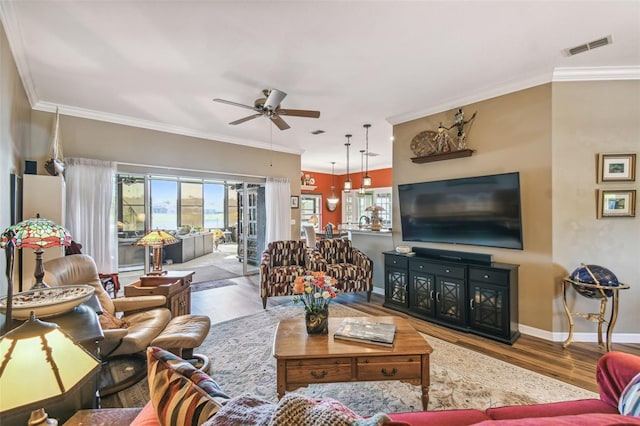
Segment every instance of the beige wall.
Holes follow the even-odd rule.
[[[640,193],[640,181],[636,164],[636,182],[596,183],[596,157],[598,153],[640,153],[640,81],[616,81],[612,82],[578,82],[553,84],[553,253],[554,274],[558,283],[563,275],[569,273],[581,263],[601,265],[611,269],[622,282],[630,284],[632,289],[622,291],[618,323],[614,326],[617,333],[640,333],[640,217],[630,218],[610,218],[596,219],[596,189],[634,189]],[[571,292],[571,311],[582,312],[597,312],[597,303]],[[560,292],[555,292],[553,329],[559,331],[567,329],[567,319],[562,309]],[[596,324],[582,320],[576,320],[576,332],[596,332]]]
[[[189,175],[188,170],[203,171],[223,175],[263,177],[272,176],[288,177],[291,183],[291,195],[300,194],[300,155],[279,152],[173,134],[87,119],[60,115],[60,136],[65,157],[78,157],[155,166],[166,167],[167,172],[182,175]],[[54,114],[44,112],[32,111],[32,142],[30,147],[29,158],[38,160],[39,173],[43,173],[43,162],[49,150],[49,140]],[[292,228],[292,235],[299,235],[299,209],[292,209],[291,214],[296,223]]]
[[[419,182],[520,171],[524,250],[516,250],[459,245],[406,242],[412,246],[429,247],[460,251],[492,254],[495,261],[519,264],[519,318],[521,324],[545,330],[551,330],[553,314],[551,302],[555,295],[552,261],[551,148],[551,83],[472,104],[464,106],[465,116],[469,117],[477,110],[477,116],[468,129],[467,145],[476,151],[471,157],[421,164],[412,163],[410,158],[414,156],[410,148],[411,139],[420,132],[426,130],[436,130],[440,121],[447,126],[453,122],[455,109],[394,126],[393,168],[394,188],[394,216],[393,232],[396,243],[401,240],[400,217],[397,200],[397,184]]]
[[[440,120],[446,125],[451,124],[455,109],[394,126],[394,188],[397,184],[520,171],[524,235],[524,251],[440,244],[406,243],[411,245],[492,254],[494,260],[519,264],[519,298],[520,324],[534,329],[528,331],[560,341],[567,335],[568,323],[561,302],[561,280],[582,262],[603,265],[614,271],[622,282],[631,283],[632,289],[622,292],[619,319],[614,332],[625,341],[638,341],[640,318],[640,288],[637,281],[640,276],[640,223],[638,218],[596,219],[596,201],[595,192],[596,188],[639,189],[638,182],[622,184],[596,184],[596,154],[639,152],[640,143],[640,81],[608,81],[604,82],[560,83],[547,84],[464,106],[467,118],[476,110],[478,114],[468,133],[468,146],[476,151],[472,157],[416,165],[409,160],[413,155],[409,147],[412,138],[422,130],[436,130]],[[571,311],[597,312],[597,303],[570,292]],[[592,338],[597,329],[597,324],[576,319],[576,331],[589,333],[581,337]],[[394,205],[394,238],[398,243],[401,238],[399,213],[396,201]]]
[[[4,231],[11,223],[10,218],[10,173],[16,173],[21,174],[23,169],[23,155],[29,136],[30,106],[16,67],[3,27],[0,24],[0,232]],[[6,261],[4,250],[0,250],[0,296],[6,295],[7,281],[5,273]]]

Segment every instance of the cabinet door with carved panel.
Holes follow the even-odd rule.
[[[504,270],[474,267],[469,269],[469,297],[470,327],[477,331],[487,333],[509,339],[511,334],[510,317],[510,282],[513,278],[509,270]]]
[[[409,303],[409,297],[407,289],[408,281],[408,261],[406,257],[385,254],[385,305],[389,304],[401,307],[407,307]]]
[[[464,280],[460,279],[440,277],[436,277],[436,318],[454,324],[463,326],[466,325],[466,307],[465,284]]]
[[[435,317],[435,276],[426,271],[426,265],[422,262],[413,260],[410,264],[409,280],[410,284],[410,298],[409,305],[412,311],[424,315],[431,317]]]

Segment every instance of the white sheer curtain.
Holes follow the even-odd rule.
[[[282,240],[289,240],[291,237],[290,183],[288,178],[280,177],[267,177],[265,188],[266,222],[266,243]]]
[[[95,260],[99,273],[113,273],[118,271],[117,252],[117,243],[114,223],[113,204],[116,170],[116,163],[92,159],[76,158],[67,158],[65,176],[67,192],[66,225],[74,241],[82,245],[82,253],[90,256]]]

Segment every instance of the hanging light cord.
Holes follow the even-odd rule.
[[[365,124],[364,126],[366,130],[366,148],[365,146],[366,151],[365,158],[365,176],[368,176],[368,158],[369,154],[368,145],[368,135],[370,124]]]
[[[349,167],[349,153],[350,141],[350,137],[353,135],[348,134],[346,135],[345,135],[347,139],[347,143],[345,145],[347,148],[347,180],[351,179],[350,178]]]

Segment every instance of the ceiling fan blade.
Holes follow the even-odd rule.
[[[255,107],[243,104],[218,98],[214,98],[213,101],[222,103],[235,106],[241,107],[246,109],[255,110]]]
[[[231,125],[235,125],[240,124],[258,117],[262,116],[262,114],[254,114],[235,121],[228,123]]]
[[[264,104],[264,108],[274,110],[279,106],[282,101],[287,95],[287,93],[280,91],[276,89],[271,89],[267,98]]]
[[[281,130],[285,130],[290,128],[290,127],[283,119],[278,116],[274,116],[276,115],[270,117],[271,121]]]
[[[320,116],[320,111],[307,110],[289,109],[280,109],[276,112],[281,115],[293,116],[313,118],[319,118]]]

